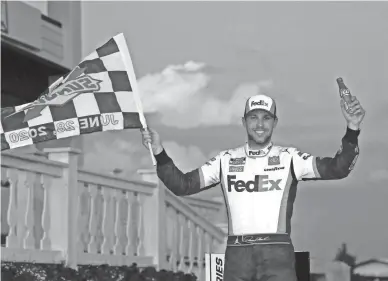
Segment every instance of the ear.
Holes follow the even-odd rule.
[[[245,129],[246,127],[246,122],[245,117],[242,117],[242,124]]]

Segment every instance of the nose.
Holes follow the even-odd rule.
[[[256,126],[258,129],[264,128],[264,123],[262,119],[257,119]]]

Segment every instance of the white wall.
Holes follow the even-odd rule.
[[[47,16],[48,16],[48,1],[21,1],[37,9],[43,14]]]

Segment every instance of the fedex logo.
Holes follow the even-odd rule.
[[[267,104],[264,100],[259,100],[261,101],[252,101],[251,103],[251,107],[256,106],[268,106],[268,102]]]
[[[237,180],[236,182],[236,176],[234,175],[228,175],[227,180],[228,192],[236,191],[237,192],[242,192],[246,191],[251,193],[252,192],[264,192],[276,190],[281,190],[280,186],[279,185],[281,181],[281,179],[275,180],[269,180],[267,175],[256,175],[253,181],[248,181],[246,182],[242,180]]]
[[[264,152],[260,150],[258,151],[251,151],[251,150],[248,152],[249,156],[259,156],[263,154],[264,154]]]

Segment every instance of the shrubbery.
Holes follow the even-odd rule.
[[[66,267],[62,264],[49,264],[27,263],[20,263],[2,262],[1,279],[3,281],[196,281],[197,277],[193,274],[186,274],[182,272],[175,272],[163,270],[157,271],[152,267],[147,267],[143,269],[139,269],[135,263],[130,266],[122,266],[118,267],[105,265],[94,266],[90,265],[80,265],[77,271]]]

